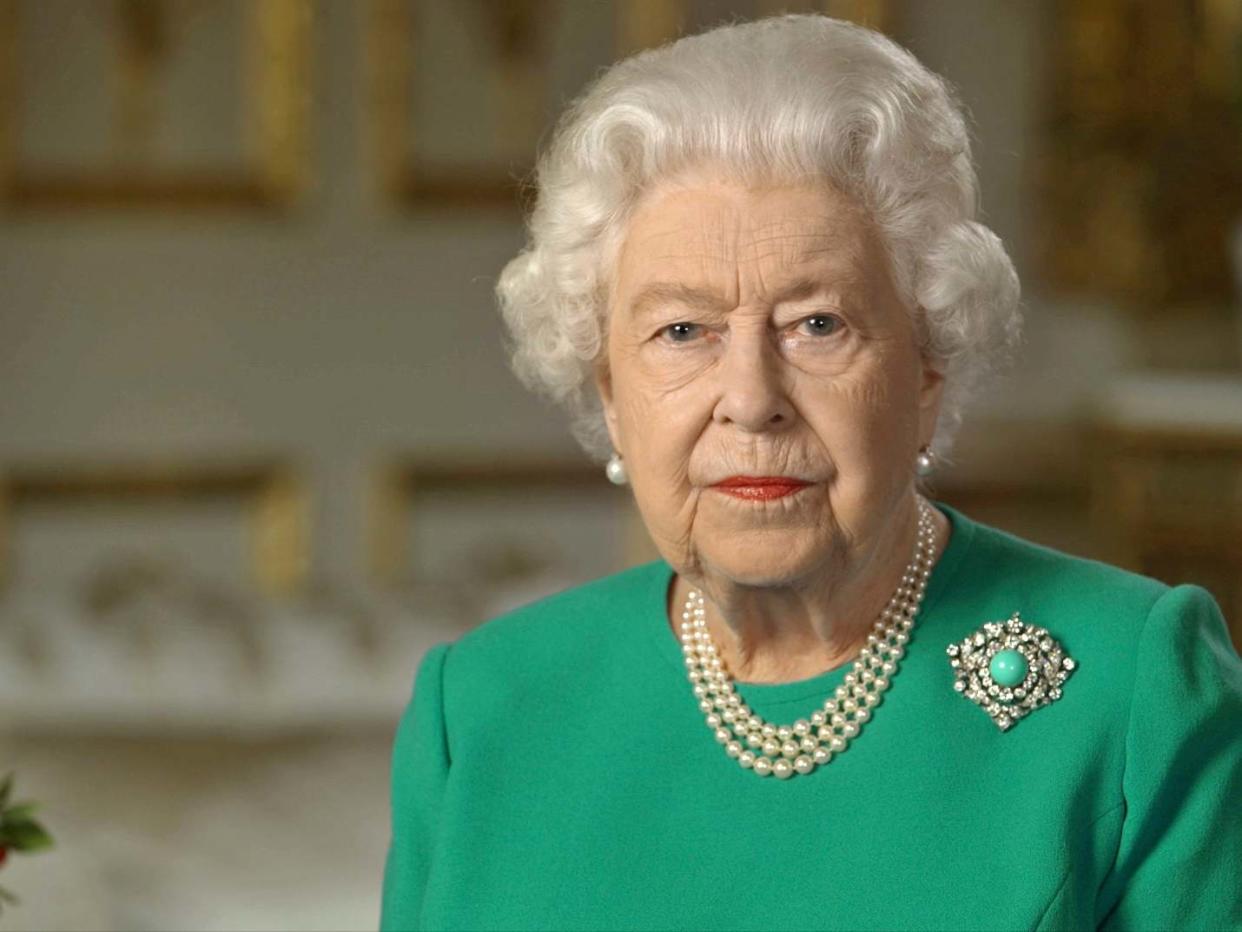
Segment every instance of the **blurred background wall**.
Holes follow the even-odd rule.
[[[514,604],[653,556],[626,497],[578,452],[559,413],[525,393],[507,370],[491,288],[502,265],[522,244],[520,180],[552,118],[598,69],[619,55],[736,16],[819,9],[880,27],[954,84],[971,115],[986,221],[1008,244],[1023,282],[1028,331],[1021,361],[970,417],[935,493],[975,517],[1061,549],[1212,588],[1235,627],[1242,612],[1242,321],[1238,224],[1242,217],[1242,14],[1231,0],[1136,5],[1117,0],[867,0],[779,3],[750,0],[3,0],[0,4],[0,282],[0,771],[18,771],[17,797],[38,798],[56,849],[8,861],[0,878],[24,898],[0,927],[100,929],[375,928],[388,826],[388,753],[421,652]]]

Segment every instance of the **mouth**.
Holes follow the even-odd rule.
[[[810,485],[810,483],[791,477],[764,477],[734,476],[715,484],[710,488],[733,497],[748,500],[765,501],[780,498],[794,494]]]

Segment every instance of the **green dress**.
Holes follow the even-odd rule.
[[[759,777],[728,758],[705,724],[665,611],[673,570],[662,559],[565,591],[514,611],[426,652],[395,739],[392,763],[392,837],[384,875],[381,929],[937,929],[1242,929],[1242,668],[1215,600],[1198,585],[1173,586],[1026,542],[936,502],[952,523],[952,537],[932,573],[906,654],[881,704],[848,749],[807,776]],[[1060,698],[1002,731],[980,707],[956,691],[946,645],[1014,612],[1049,631],[1077,663]],[[746,702],[766,720],[781,723],[809,716],[843,679],[851,664],[785,685],[735,684]]]

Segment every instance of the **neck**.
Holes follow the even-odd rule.
[[[678,575],[673,588],[670,616],[678,620],[691,589],[698,589],[704,595],[707,625],[727,670],[737,682],[779,683],[808,678],[847,663],[861,650],[878,617],[890,601],[913,555],[917,533],[917,500],[913,497],[855,566],[838,567],[836,572],[823,571],[806,584],[767,588],[739,587],[713,579],[688,580]],[[931,509],[936,534],[932,562],[942,554],[948,535],[948,521],[935,507]]]

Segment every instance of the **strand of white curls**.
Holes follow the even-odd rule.
[[[526,385],[566,406],[575,435],[587,452],[603,461],[611,450],[598,398],[591,384],[592,363],[605,349],[608,282],[623,230],[638,195],[654,181],[707,162],[726,167],[741,180],[824,178],[867,207],[887,249],[899,295],[920,321],[929,354],[944,366],[946,381],[933,451],[946,458],[965,405],[988,375],[1007,365],[1020,337],[1019,283],[1000,238],[976,220],[978,187],[964,115],[950,87],[899,46],[875,31],[820,15],[787,15],[720,27],[622,60],[603,74],[565,111],[535,168],[536,202],[528,222],[528,245],[504,268],[496,290],[511,339],[509,349],[513,370]]]

